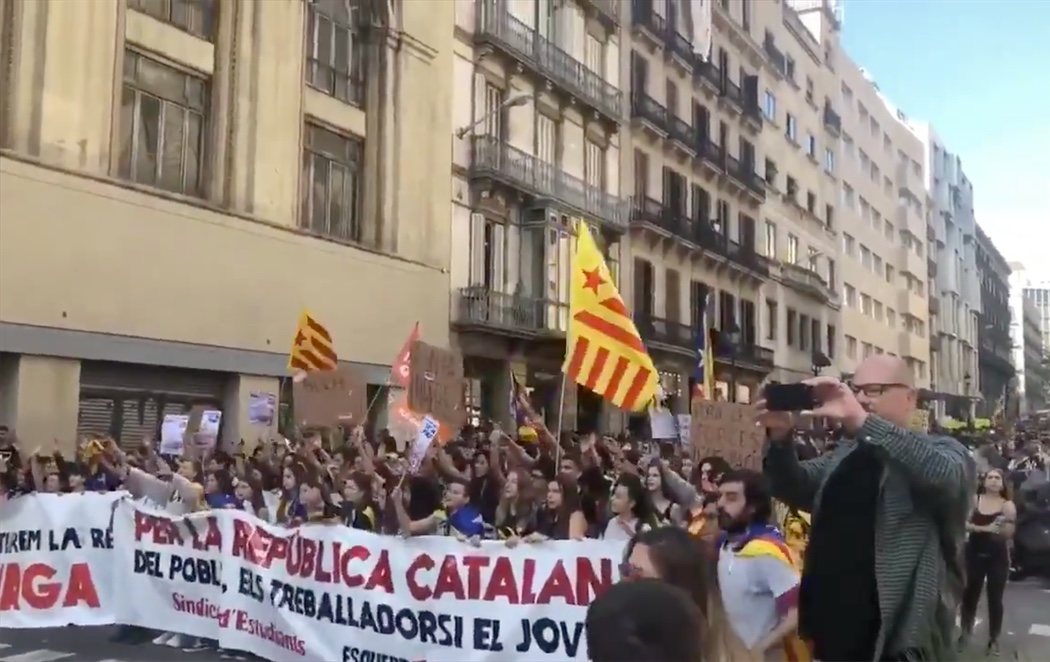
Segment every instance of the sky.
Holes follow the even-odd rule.
[[[1050,277],[1050,0],[846,0],[842,33],[843,44],[851,59],[872,74],[881,91],[911,118],[929,120],[949,151],[957,153],[974,188],[975,218],[1008,261],[1022,261],[1032,276]]]

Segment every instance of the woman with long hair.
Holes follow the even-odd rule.
[[[1003,597],[1009,572],[1008,542],[1013,535],[1017,509],[1011,499],[1010,489],[1002,470],[992,468],[984,477],[978,489],[973,511],[966,527],[969,533],[965,548],[966,572],[966,584],[961,607],[961,617],[962,635],[960,639],[960,649],[966,646],[972,633],[976,611],[982,590],[987,585],[986,591],[989,619],[989,640],[986,653],[997,657],[1000,653],[998,639],[1002,627],[1003,613]]]
[[[657,517],[654,516],[648,493],[643,486],[640,478],[634,474],[622,474],[616,481],[609,504],[613,516],[607,523],[601,537],[608,540],[629,540],[638,533],[657,525]],[[655,466],[651,470],[659,471]]]
[[[657,519],[660,524],[665,524],[671,522],[671,515],[674,504],[673,500],[667,496],[660,468],[659,460],[649,463],[645,475],[645,488],[649,502]]]
[[[709,555],[705,553],[702,542],[681,528],[673,527],[661,527],[639,532],[628,542],[620,569],[623,582],[645,579],[659,579],[687,591],[703,616],[698,625],[705,650],[704,659],[716,662],[748,662],[755,658],[732,632],[721,606],[719,593],[714,583],[715,579],[710,567]]]
[[[276,523],[287,526],[296,520],[300,521],[305,518],[306,514],[300,499],[300,485],[304,478],[305,468],[301,463],[291,462],[286,462],[282,473],[281,486],[281,494],[278,501],[275,519]]]
[[[343,484],[341,510],[341,520],[344,525],[351,528],[373,532],[377,532],[380,522],[374,494],[373,478],[366,473],[354,470],[346,479]]]
[[[537,512],[536,500],[534,494],[532,478],[526,470],[519,468],[510,472],[505,478],[500,500],[495,510],[494,525],[501,539],[505,540],[508,546],[513,547],[522,539],[535,531]]]
[[[539,511],[536,530],[524,538],[524,542],[538,542],[550,539],[555,540],[581,540],[585,537],[587,529],[587,521],[583,513],[579,492],[575,483],[567,475],[562,475],[548,483],[545,507]]]

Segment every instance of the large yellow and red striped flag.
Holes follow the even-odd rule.
[[[299,318],[296,332],[289,355],[288,367],[292,370],[306,372],[337,369],[338,365],[338,359],[332,338],[327,329],[308,312],[304,310]]]
[[[644,411],[652,401],[657,389],[657,372],[586,223],[581,221],[577,223],[578,237],[572,268],[570,291],[570,314],[565,361],[562,370],[571,379],[619,407],[631,411]]]

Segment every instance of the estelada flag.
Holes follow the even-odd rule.
[[[570,291],[570,318],[567,336],[566,356],[562,371],[571,379],[619,407],[631,411],[644,411],[652,401],[657,389],[657,372],[586,223],[581,221],[577,225],[578,236],[575,254],[571,264],[572,272]]]
[[[338,366],[338,359],[332,338],[327,329],[308,312],[304,310],[300,316],[289,354],[288,368],[292,370],[308,372],[326,370],[335,370]]]

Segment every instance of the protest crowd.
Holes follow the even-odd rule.
[[[691,421],[678,439],[550,429],[513,376],[510,429],[488,422],[454,425],[462,391],[439,390],[456,359],[414,339],[392,372],[392,386],[408,389],[407,406],[421,416],[413,439],[386,430],[367,436],[360,404],[347,403],[352,417],[318,404],[320,399],[357,390],[341,383],[336,363],[319,367],[304,359],[334,352],[304,347],[306,320],[296,337],[289,363],[296,385],[294,424],[279,437],[207,443],[200,411],[189,416],[180,453],[163,452],[157,439],[82,438],[75,459],[0,427],[0,562],[12,558],[31,565],[36,549],[68,554],[80,548],[74,520],[43,535],[28,528],[70,503],[70,519],[99,519],[91,538],[118,556],[91,571],[99,575],[134,564],[134,572],[111,581],[131,595],[162,582],[161,554],[185,539],[196,558],[172,556],[169,575],[208,586],[176,590],[163,620],[130,603],[88,623],[72,610],[63,624],[123,623],[120,639],[192,651],[213,648],[232,658],[385,660],[560,659],[683,661],[950,660],[969,642],[981,593],[987,593],[989,628],[984,653],[998,655],[1004,589],[1012,564],[1038,569],[1050,551],[1040,532],[1048,512],[1046,429],[1001,431],[963,442],[934,430],[914,429],[918,395],[904,361],[879,354],[863,361],[849,380],[818,376],[796,385],[768,384],[753,405],[713,397],[711,347],[701,343]],[[652,362],[629,341],[613,378],[596,380],[613,346],[582,324],[569,332],[565,375],[626,410],[662,417]],[[34,594],[28,568],[20,588],[14,562],[0,573],[0,617],[11,624],[18,613],[33,627],[29,612],[59,609],[55,595]],[[574,284],[574,311],[599,305],[582,297],[611,279],[583,229],[576,258],[588,280]],[[62,608],[106,607],[105,586],[86,586],[74,562]],[[321,621],[354,629],[345,647],[324,647],[328,631],[294,630]],[[524,609],[517,639],[499,613],[507,604]],[[638,336],[614,287],[602,312],[624,313],[624,328]],[[98,493],[114,495],[95,513],[74,506]],[[249,616],[250,606],[265,603],[282,610],[280,616]],[[423,374],[426,405],[409,375]],[[184,613],[208,624],[177,628]],[[779,402],[783,394],[803,395],[806,402]],[[303,590],[304,580],[338,589]]]

